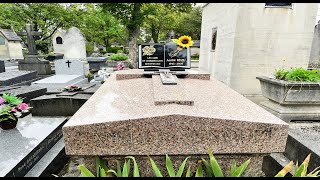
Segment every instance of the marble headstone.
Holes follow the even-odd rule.
[[[81,60],[86,59],[86,44],[85,46],[86,41],[83,35],[79,29],[75,27],[71,27],[66,33],[64,39],[64,58],[67,59],[77,59]]]
[[[79,60],[73,60],[61,59],[63,60],[58,60],[54,62],[55,66],[55,71],[56,75],[64,74],[69,75],[85,75],[85,71],[84,62],[83,62]]]

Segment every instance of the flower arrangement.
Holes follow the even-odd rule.
[[[74,92],[82,90],[82,88],[78,86],[72,85],[70,86],[68,86],[64,87],[63,91]]]
[[[18,118],[22,116],[24,112],[25,113],[26,113],[32,108],[25,103],[23,103],[23,99],[10,94],[4,93],[2,97],[0,97],[0,127],[3,129],[11,129],[15,127],[17,123]]]
[[[124,68],[124,63],[120,62],[117,64],[117,70],[123,70]]]
[[[183,50],[185,48],[187,48],[193,45],[192,37],[188,36],[182,35],[184,36],[179,37],[179,39],[172,39],[172,41],[178,45],[177,49],[169,53],[169,56],[173,57],[179,54],[179,52]]]

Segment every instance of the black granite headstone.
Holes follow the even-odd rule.
[[[5,66],[4,61],[0,61],[0,73],[5,72]]]
[[[190,69],[190,49],[188,48],[180,48],[176,44],[172,43],[168,43],[166,44],[140,44],[139,47],[139,68],[142,69]]]

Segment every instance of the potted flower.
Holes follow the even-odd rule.
[[[111,60],[107,60],[107,66],[110,67],[117,68],[118,70],[118,65],[120,61],[124,66],[128,67],[129,63],[128,65],[128,57],[129,59],[128,55],[121,53],[117,53],[119,54],[113,54],[110,59]]]
[[[27,113],[30,109],[31,107],[27,106],[29,105],[25,103],[24,104],[22,99],[13,95],[11,95],[6,93],[1,97],[0,98],[0,126],[1,128],[6,130],[8,129],[12,129],[16,127],[19,116],[20,117],[25,113]]]
[[[260,81],[262,95],[270,100],[260,104],[265,107],[280,118],[286,121],[297,120],[320,120],[320,70],[309,70],[302,68],[293,68],[286,70],[283,68],[281,68],[276,70],[272,76],[260,76],[256,78]]]
[[[82,90],[82,88],[74,85],[70,85],[72,86],[66,86],[63,90],[63,91],[74,92]]]

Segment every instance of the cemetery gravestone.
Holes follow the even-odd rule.
[[[75,27],[71,27],[66,33],[64,39],[64,59],[72,59],[85,60],[86,58],[86,47],[85,45],[86,41],[83,35],[79,29]]]
[[[17,97],[21,97],[25,103],[29,103],[30,100],[37,97],[44,95],[47,91],[47,89],[42,87],[32,86],[16,86],[14,87],[10,87],[0,88],[0,95],[3,95],[4,93],[8,93],[16,95]]]
[[[7,71],[9,72],[5,72],[1,73],[0,78],[0,87],[3,86],[10,86],[15,85],[26,82],[34,80],[37,78],[37,72],[35,71]]]
[[[101,68],[106,67],[107,63],[106,65],[106,62],[108,58],[109,57],[88,57],[87,60],[89,64],[89,69],[93,71],[99,71]]]
[[[29,115],[19,119],[16,129],[4,130],[0,129],[0,141],[1,145],[0,152],[1,153],[0,160],[0,177],[20,177],[26,175],[41,158],[61,139],[62,135],[61,129],[62,125],[66,122],[66,118],[48,118],[42,119]]]
[[[231,160],[235,160],[237,164],[251,158],[250,169],[253,176],[260,176],[263,158],[267,154],[284,151],[288,134],[288,124],[234,91],[218,80],[210,79],[210,74],[189,70],[184,72],[172,71],[171,67],[180,70],[188,68],[188,56],[183,62],[175,48],[168,48],[165,54],[165,46],[150,45],[152,46],[140,46],[139,68],[154,68],[154,72],[149,72],[139,69],[116,71],[71,118],[63,127],[63,133],[67,155],[86,156],[88,165],[93,164],[95,155],[103,156],[111,167],[115,168],[114,160],[130,155],[135,156],[140,163],[141,176],[154,176],[147,155],[151,156],[158,164],[165,164],[165,155],[169,154],[174,162],[183,160],[186,156],[191,156],[186,166],[192,165],[191,171],[195,172],[196,165],[199,159],[208,157],[207,153],[210,148],[213,152],[225,171]],[[175,84],[165,82],[168,72],[174,78]],[[159,168],[165,173],[165,165]],[[143,47],[147,47],[143,53]],[[162,51],[156,55],[156,51]],[[165,57],[170,54],[169,58]]]
[[[83,82],[88,80],[85,77],[85,67],[83,62],[78,60],[69,60],[64,59],[56,61],[55,62],[55,69],[56,75],[46,78],[40,80],[32,83],[32,85],[37,86],[48,88],[47,89],[48,92],[61,92],[62,88],[63,88],[67,86],[72,85]]]
[[[39,56],[37,50],[36,51],[35,37],[40,36],[43,34],[40,32],[33,31],[32,26],[31,24],[26,24],[26,33],[20,33],[20,35],[28,36],[27,37],[28,53],[29,54],[25,55],[24,60],[19,60],[18,66],[19,68],[19,70],[28,70],[28,71],[32,70],[37,71],[38,74],[41,75],[47,75],[51,74],[51,67],[49,61],[45,60]]]
[[[5,72],[5,65],[4,61],[0,61],[0,73]]]

